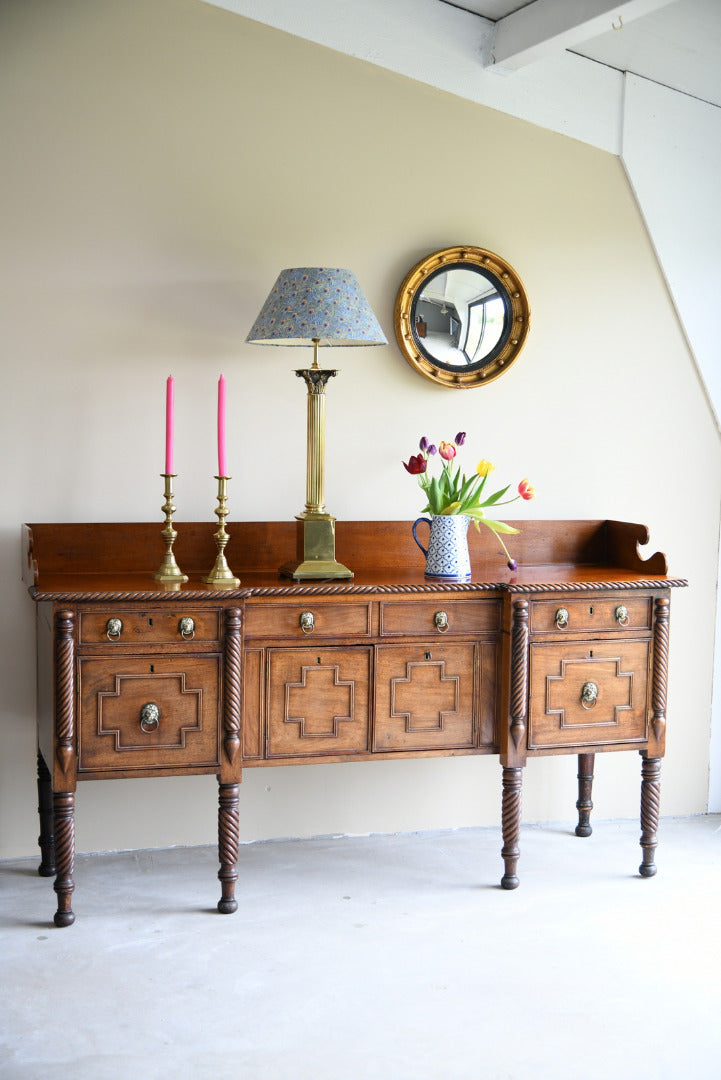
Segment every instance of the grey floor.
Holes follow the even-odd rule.
[[[593,837],[578,840],[566,825],[523,828],[520,889],[500,890],[500,836],[495,829],[252,844],[241,848],[238,913],[217,915],[216,851],[212,848],[174,849],[79,857],[76,869],[75,926],[54,929],[52,880],[36,877],[36,859],[0,862],[0,1077],[4,1080],[255,1080],[466,1080],[623,1080],[627,1078],[721,1079],[721,816],[662,820],[656,878],[639,878],[638,824],[632,821],[595,823]]]

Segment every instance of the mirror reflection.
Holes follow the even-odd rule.
[[[504,334],[508,321],[508,310],[497,281],[477,268],[455,266],[440,270],[428,278],[423,288],[416,294],[413,313],[413,327],[419,345],[430,358],[442,364],[464,368],[475,367],[491,359]]]

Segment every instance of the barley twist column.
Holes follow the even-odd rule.
[[[241,709],[240,705],[241,695],[241,611],[237,608],[232,608],[225,611],[224,656],[223,693],[223,736],[225,756],[230,764],[234,765],[239,757],[240,749]]]

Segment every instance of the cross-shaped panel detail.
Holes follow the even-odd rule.
[[[337,738],[341,722],[354,722],[354,682],[339,679],[339,665],[330,665],[310,665],[301,667],[301,681],[285,683],[285,709],[284,722],[299,724],[299,738]]]
[[[406,676],[391,679],[391,717],[404,720],[406,732],[443,731],[446,716],[458,711],[459,693],[459,676],[450,676],[445,673],[445,660],[438,661],[408,662],[406,666]]]

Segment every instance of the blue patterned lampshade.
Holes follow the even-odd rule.
[[[294,268],[281,271],[263,307],[246,339],[247,343],[286,346],[311,345],[316,339],[320,346],[353,346],[386,344],[387,340],[382,331],[354,274],[347,269],[327,268]]]

